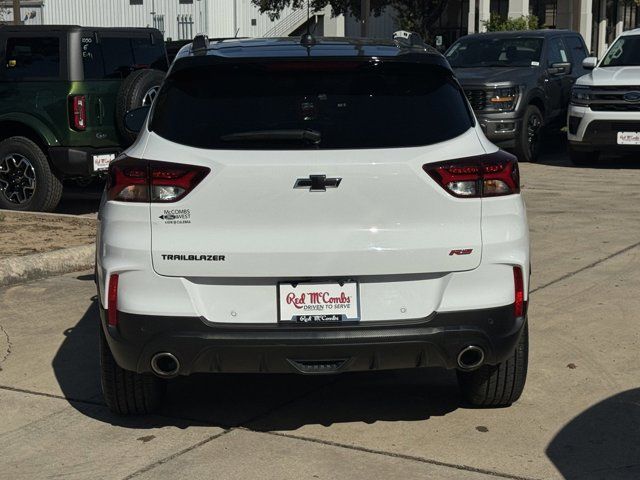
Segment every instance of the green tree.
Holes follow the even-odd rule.
[[[378,16],[388,7],[392,7],[397,13],[399,28],[419,33],[426,39],[430,38],[430,32],[431,28],[441,15],[446,7],[449,0],[370,0],[371,12],[374,16]],[[333,15],[352,15],[357,18],[361,18],[361,0],[310,0],[310,6],[313,11],[320,10],[330,5]],[[268,15],[273,19],[279,18],[281,12],[285,7],[298,8],[306,8],[308,0],[252,0],[253,4],[259,8],[260,12]]]
[[[309,4],[312,12],[324,9],[327,5],[331,6],[333,15],[352,15],[358,18],[361,16],[361,0],[310,0]],[[261,13],[267,14],[272,20],[280,17],[282,10],[288,7],[295,9],[307,8],[307,0],[252,0],[252,3],[258,7]],[[385,8],[392,3],[391,0],[370,0],[371,11],[375,16],[379,16]]]
[[[489,32],[502,31],[509,31],[532,30],[539,28],[539,21],[538,17],[534,15],[524,16],[517,18],[506,18],[496,13],[492,13],[489,20],[483,22]]]

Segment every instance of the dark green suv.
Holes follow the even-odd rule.
[[[152,102],[168,68],[167,56],[162,35],[158,30],[145,28],[96,28],[73,26],[0,26],[0,209],[50,211],[55,209],[62,195],[62,181],[70,178],[85,179],[105,173],[110,161],[135,140],[135,135],[125,129],[123,123],[125,112]]]

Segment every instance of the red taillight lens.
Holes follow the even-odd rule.
[[[521,267],[515,266],[513,269],[515,293],[514,310],[514,314],[516,317],[520,317],[524,315],[525,306],[524,297],[524,284],[523,273]]]
[[[118,286],[119,274],[112,274],[109,279],[108,292],[108,300],[107,304],[108,316],[108,325],[112,327],[117,326],[118,320],[117,302],[118,294]]]
[[[495,153],[476,157],[466,158],[434,164],[424,164],[423,168],[440,186],[453,196],[464,198],[472,198],[498,196],[520,193],[519,171],[516,157],[503,151],[499,151]]]
[[[141,160],[126,157],[122,157],[111,163],[109,170],[109,179],[107,185],[107,200],[113,200],[131,202],[153,202],[166,203],[175,202],[183,198],[197,186],[211,170],[205,167]]]
[[[86,97],[82,95],[78,95],[70,97],[70,126],[75,130],[82,131],[86,130],[86,119],[87,121],[86,112]]]

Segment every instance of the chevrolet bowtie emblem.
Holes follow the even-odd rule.
[[[294,189],[303,188],[308,188],[312,192],[324,192],[328,188],[336,188],[340,185],[342,178],[327,178],[326,175],[311,175],[307,178],[301,178],[297,179],[294,185]]]

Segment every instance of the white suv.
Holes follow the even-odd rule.
[[[124,414],[150,412],[160,404],[166,379],[198,372],[246,372],[319,374],[436,366],[458,370],[463,397],[473,405],[506,406],[519,398],[525,383],[528,353],[527,312],[529,269],[529,236],[516,159],[487,142],[447,61],[433,49],[396,42],[302,38],[240,40],[214,43],[200,37],[179,53],[147,118],[144,107],[128,114],[129,129],[142,131],[136,144],[112,164],[101,210],[97,254],[97,273],[102,323],[102,383],[106,402],[113,411]]]
[[[614,42],[600,62],[594,56],[584,59],[583,66],[594,71],[579,78],[572,90],[568,119],[568,136],[571,159],[575,165],[586,165],[597,161],[601,152],[631,153],[640,151],[640,29],[636,29],[624,33]]]

